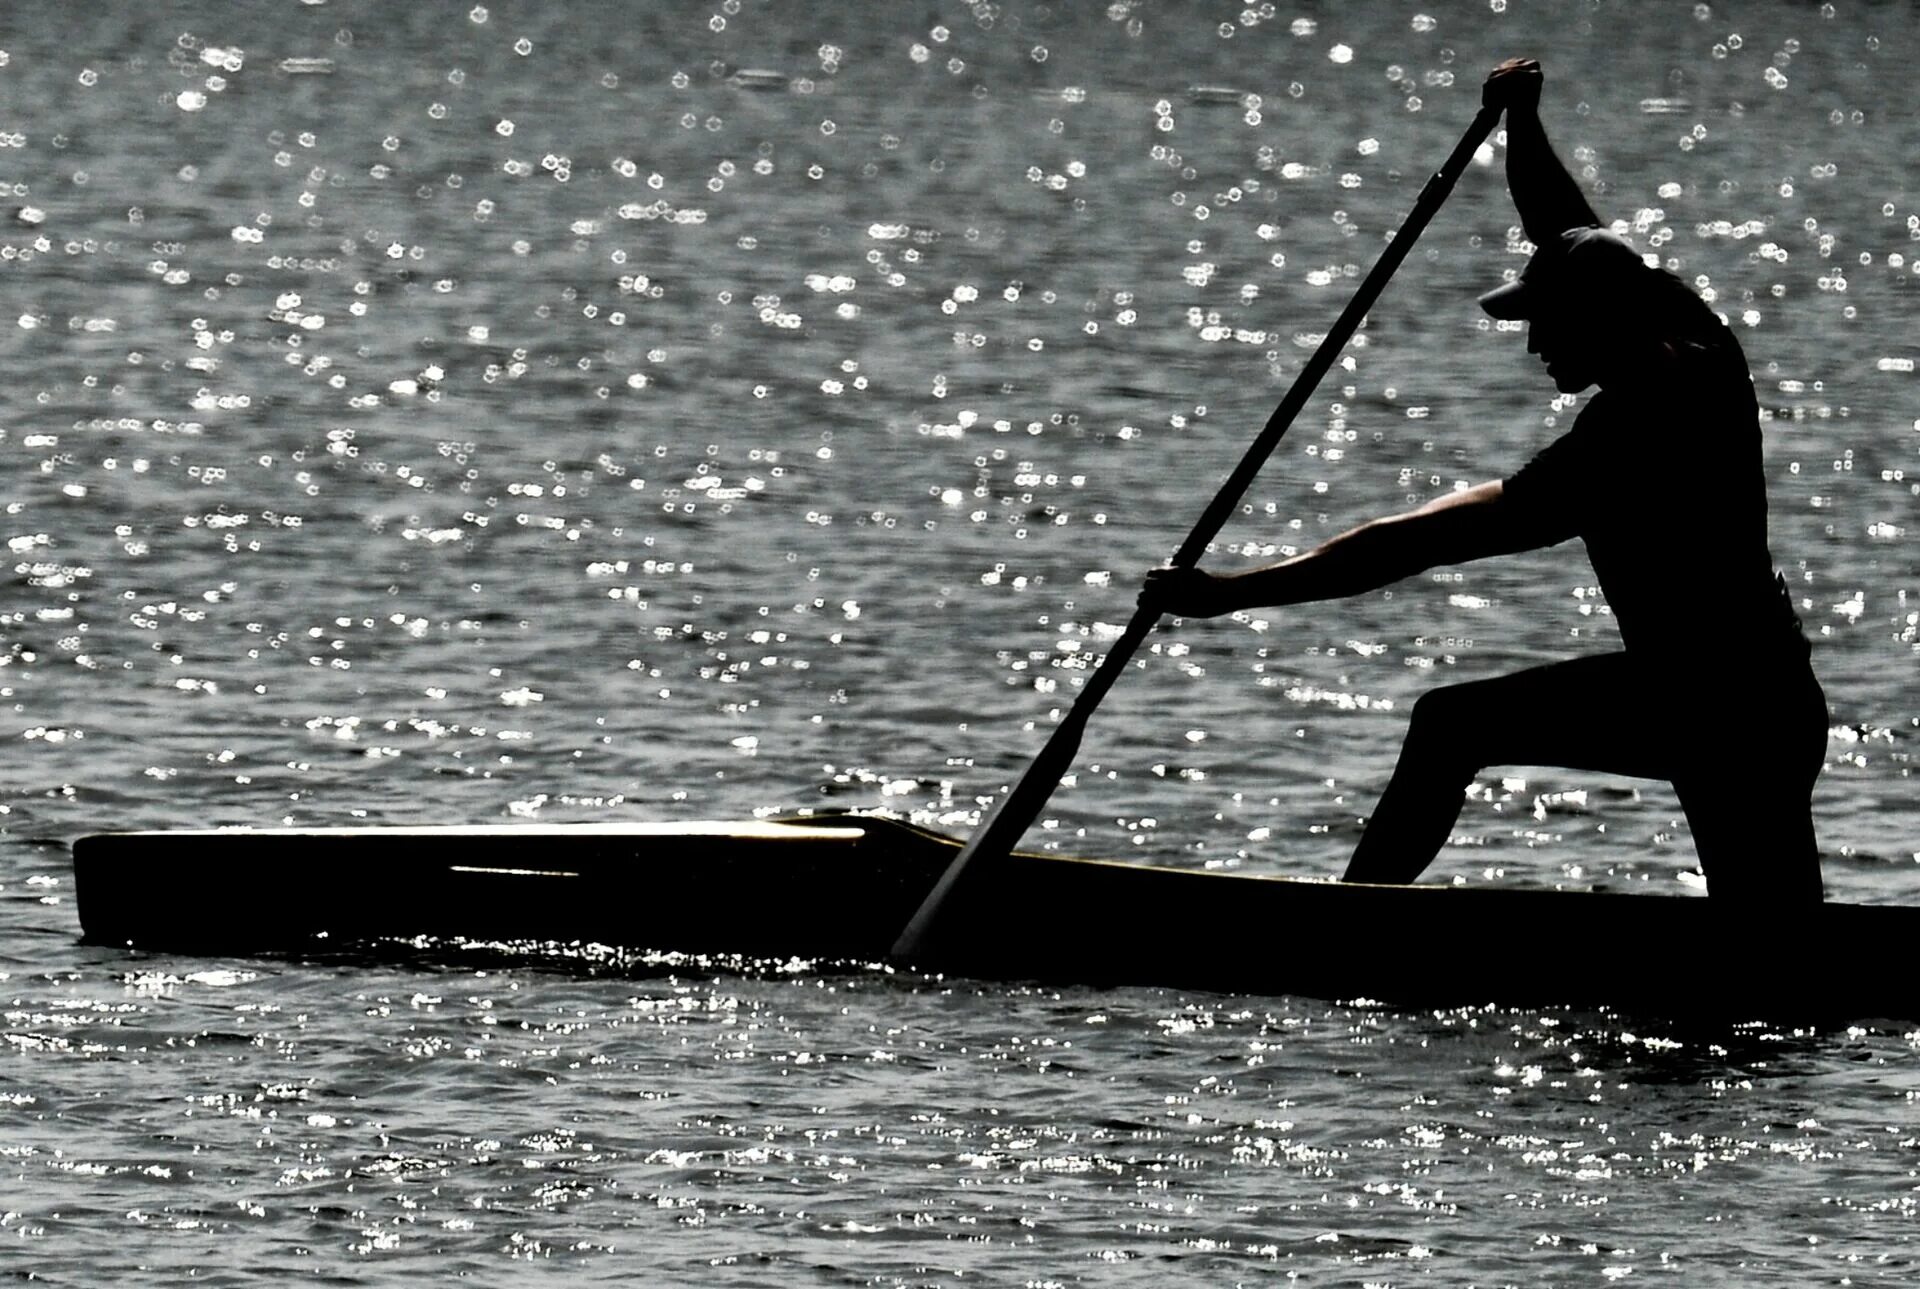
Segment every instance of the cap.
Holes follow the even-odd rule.
[[[1490,316],[1505,320],[1531,319],[1555,303],[1565,304],[1570,298],[1615,298],[1638,281],[1638,275],[1650,272],[1640,254],[1626,239],[1600,227],[1585,227],[1568,230],[1536,250],[1518,279],[1479,296],[1479,304]]]

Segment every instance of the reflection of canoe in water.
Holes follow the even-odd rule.
[[[1906,1017],[1920,1015],[1906,948],[1920,938],[1920,909],[1832,904],[1795,922],[1742,918],[1698,897],[1440,886],[1382,887],[1223,874],[1023,853],[968,877],[951,904],[949,943],[935,965],[957,975],[1067,983],[1162,985],[1216,991],[1423,1003],[1583,1004],[1647,1011]],[[954,839],[881,818],[828,815],[800,822],[144,832],[86,836],[74,848],[81,925],[90,941],[169,950],[303,952],[387,940],[591,943],[712,960],[878,962],[957,847]]]

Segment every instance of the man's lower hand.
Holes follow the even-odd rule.
[[[1162,614],[1183,617],[1213,617],[1228,611],[1229,607],[1221,587],[1221,579],[1195,568],[1163,567],[1148,571],[1138,601],[1140,606]]]

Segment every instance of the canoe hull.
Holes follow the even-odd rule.
[[[1920,909],[1831,904],[1789,929],[1734,915],[1704,898],[1445,886],[1379,887],[1211,873],[1024,853],[970,876],[954,896],[946,933],[918,966],[979,978],[1098,984],[1146,984],[1217,991],[1432,1004],[1600,1005],[1667,1013],[1913,1017],[1920,1012],[1907,946],[1920,938]],[[89,941],[154,950],[233,953],[308,952],[399,941],[584,943],[746,962],[877,963],[961,843],[893,820],[830,815],[792,823],[409,829],[245,830],[102,834],[75,843],[75,869],[82,928]]]

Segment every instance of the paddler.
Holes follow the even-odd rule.
[[[1601,222],[1550,145],[1537,112],[1543,76],[1534,60],[1508,60],[1486,79],[1484,102],[1505,109],[1508,183],[1534,253],[1519,277],[1479,298],[1495,319],[1522,320],[1558,391],[1573,396],[1597,385],[1572,427],[1512,476],[1448,494],[1410,512],[1373,520],[1291,560],[1231,575],[1162,568],[1148,574],[1142,604],[1189,618],[1351,596],[1386,586],[1430,568],[1582,539],[1624,647],[1426,692],[1414,705],[1400,759],[1344,874],[1347,882],[1404,883],[1416,879],[1450,837],[1473,777],[1492,765],[1549,766],[1670,781],[1683,807],[1712,899],[1777,908],[1818,904],[1823,892],[1809,796],[1824,759],[1828,713],[1784,580],[1772,569],[1757,401],[1743,353],[1730,329],[1678,278],[1653,266]]]

